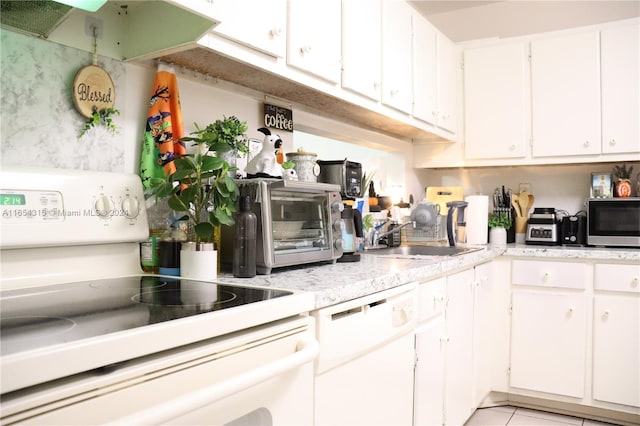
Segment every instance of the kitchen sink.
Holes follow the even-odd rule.
[[[481,250],[481,248],[469,247],[432,246],[422,245],[414,245],[410,246],[388,247],[375,248],[370,251],[371,254],[382,255],[409,256],[456,256],[472,252]]]

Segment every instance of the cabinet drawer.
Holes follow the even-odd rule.
[[[640,293],[640,265],[606,264],[595,264],[595,280],[594,288],[597,290],[605,290],[627,292]]]
[[[588,278],[589,270],[590,266],[584,263],[570,262],[523,261],[514,260],[512,271],[512,284],[519,285],[562,288],[584,289]]]
[[[418,293],[418,322],[423,322],[432,318],[444,312],[447,300],[446,289],[446,278],[442,278],[423,283],[419,286]]]

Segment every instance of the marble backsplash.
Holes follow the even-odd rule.
[[[0,30],[0,61],[1,66],[0,81],[0,108],[1,114],[0,131],[1,165],[25,165],[43,167],[122,172],[125,151],[120,134],[112,134],[102,126],[95,127],[79,139],[79,135],[87,120],[75,109],[72,98],[72,88],[75,75],[79,69],[92,63],[92,54],[87,52],[5,30]],[[125,66],[122,62],[98,56],[98,65],[106,69],[113,81],[116,89],[115,107],[122,115],[113,117],[117,128],[125,115],[122,99],[126,89]]]

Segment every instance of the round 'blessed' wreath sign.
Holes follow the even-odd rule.
[[[103,110],[113,108],[115,100],[115,88],[112,80],[108,73],[102,68],[96,65],[89,65],[80,69],[74,78],[73,89],[73,100],[76,108],[81,114],[87,118],[91,118],[94,112]]]

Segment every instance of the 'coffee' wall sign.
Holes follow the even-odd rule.
[[[264,123],[266,127],[293,132],[293,127],[292,110],[290,109],[264,103]]]
[[[115,100],[115,88],[112,80],[108,73],[102,68],[96,65],[89,65],[80,69],[74,78],[73,89],[73,99],[77,110],[85,117],[91,118],[95,108],[98,112],[108,108],[113,108]]]

